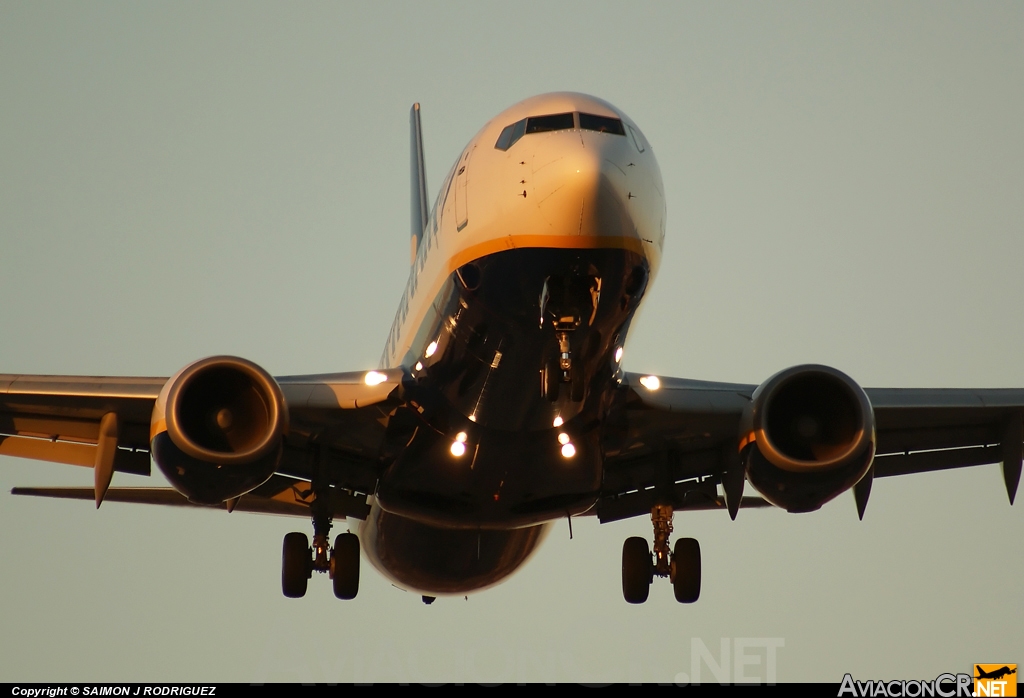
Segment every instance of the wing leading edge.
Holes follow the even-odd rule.
[[[741,420],[759,386],[658,377],[656,382],[632,372],[623,376],[615,421],[610,424],[603,491],[596,510],[602,522],[650,513],[654,503],[669,503],[682,510],[693,497],[713,498],[730,473],[742,467],[739,462]],[[867,389],[866,393],[873,408],[877,441],[873,466],[855,494],[862,514],[872,477],[887,477],[988,464],[1001,463],[1009,500],[1012,505],[1021,474],[1024,404],[1024,389]]]
[[[730,472],[736,472],[740,422],[758,386],[659,377],[657,387],[638,374],[625,374],[605,431],[605,479],[595,512],[603,522],[649,513],[655,503],[667,501],[679,510],[722,508],[718,489]],[[167,378],[144,378],[0,375],[0,454],[91,467],[98,473],[93,495],[101,499],[113,471],[150,475],[149,423],[154,404]],[[878,445],[870,477],[886,477],[1002,462],[1005,485],[1012,504],[1020,478],[1024,389],[889,389],[867,388],[874,414]],[[252,505],[241,506],[243,499],[273,499],[289,488],[270,492],[281,480],[308,481],[324,474],[353,500],[339,503],[340,510],[359,513],[374,488],[388,418],[398,404],[397,391],[402,379],[398,372],[381,373],[381,381],[368,386],[365,372],[279,377],[292,420],[275,478],[228,507],[248,511]],[[167,505],[172,499],[163,494],[144,495],[114,488],[106,495],[113,500]],[[64,490],[19,490],[19,494],[84,498]],[[757,497],[745,497],[738,505],[744,508],[765,505]]]
[[[198,506],[170,488],[109,488],[112,472],[151,475],[150,441],[152,413],[168,378],[83,377],[0,374],[0,454],[94,468],[96,478],[94,488],[15,488],[14,494],[74,499],[103,500],[178,506]],[[330,481],[331,508],[337,515],[364,518],[368,512],[367,495],[373,493],[388,414],[396,407],[393,397],[403,378],[400,371],[376,373],[368,382],[366,372],[281,377],[277,379],[291,418],[276,474],[256,489],[221,506],[233,510],[284,515],[309,516],[309,505],[314,498],[307,484],[316,476]]]

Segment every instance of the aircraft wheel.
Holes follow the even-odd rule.
[[[309,547],[307,535],[293,531],[284,536],[282,560],[282,589],[285,596],[291,598],[301,598],[306,594],[308,580],[311,574],[311,551]]]
[[[701,560],[700,547],[698,541],[692,538],[681,538],[675,542],[671,568],[671,575],[674,594],[677,601],[681,603],[692,603],[698,600],[700,594],[701,580]]]
[[[545,364],[543,375],[543,381],[544,395],[549,401],[554,402],[558,400],[562,374],[557,358],[549,361]]]
[[[624,599],[629,603],[634,604],[644,603],[648,597],[653,575],[652,565],[649,547],[646,539],[638,537],[629,537],[624,543],[622,553],[622,587]]]
[[[335,544],[331,554],[330,565],[330,570],[335,596],[340,599],[354,599],[358,592],[359,582],[360,550],[358,537],[350,532],[336,536]]]

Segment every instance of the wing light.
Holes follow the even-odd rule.
[[[558,427],[562,426],[563,422],[563,420],[561,416],[556,416],[553,421],[553,427]]]
[[[425,358],[430,358],[436,351],[438,345],[436,341],[432,341],[426,348],[425,353]]]
[[[371,386],[379,385],[387,380],[387,376],[383,373],[375,371],[369,371],[365,376],[364,381],[366,385]]]
[[[616,363],[620,363],[623,355],[623,347],[617,347],[614,354],[614,359]]]
[[[660,389],[660,381],[658,377],[652,375],[639,378],[639,383],[649,390],[654,391]]]
[[[565,443],[561,448],[561,455],[565,458],[572,458],[575,454],[576,451],[574,445],[571,443]]]

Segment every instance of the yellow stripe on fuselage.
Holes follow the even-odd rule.
[[[381,363],[381,368],[389,368],[402,357],[406,349],[406,333],[414,335],[431,306],[420,302],[423,294],[431,300],[435,298],[451,274],[464,265],[492,254],[515,249],[623,249],[637,254],[647,260],[648,256],[644,241],[636,237],[618,236],[570,235],[549,235],[524,234],[505,236],[470,245],[449,257],[444,272],[433,279],[431,285],[422,287],[407,301],[411,307],[418,309],[410,319],[399,328],[399,334],[395,339],[396,351],[391,355],[386,354]]]
[[[471,262],[497,252],[515,249],[530,248],[583,249],[624,249],[646,257],[643,240],[633,237],[618,236],[550,235],[510,235],[469,246],[458,252],[449,259],[447,273],[451,274],[457,269]]]

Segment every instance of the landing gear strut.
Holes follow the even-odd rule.
[[[583,368],[580,361],[574,361],[570,340],[571,334],[580,324],[580,320],[574,316],[565,316],[554,322],[558,347],[557,354],[547,361],[544,367],[543,374],[543,388],[544,394],[550,401],[554,402],[558,401],[560,388],[562,383],[569,383],[570,399],[575,402],[583,401],[585,384]]]
[[[671,505],[654,505],[651,516],[654,532],[653,556],[646,540],[638,537],[631,537],[624,542],[622,557],[622,582],[623,596],[628,603],[637,604],[646,602],[654,576],[667,577],[671,580],[676,600],[681,603],[694,603],[700,596],[701,562],[699,542],[691,538],[683,538],[676,541],[674,548],[670,553],[669,539],[673,529],[672,521],[673,511]]]
[[[582,360],[587,358],[585,350],[581,356],[574,357],[570,340],[574,332],[582,326],[593,327],[600,301],[602,280],[593,266],[586,270],[572,268],[567,275],[554,274],[545,279],[539,298],[540,311],[539,326],[543,329],[546,321],[550,321],[558,346],[542,367],[542,390],[545,397],[552,402],[558,402],[561,383],[568,383],[570,400],[574,402],[582,402],[585,396],[585,379]]]

